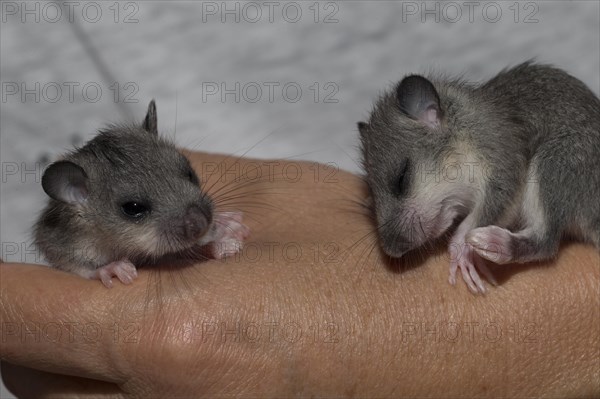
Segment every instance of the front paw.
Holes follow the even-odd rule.
[[[455,241],[450,244],[449,252],[451,257],[449,283],[455,286],[456,282],[456,274],[458,269],[460,269],[463,279],[469,288],[474,293],[485,292],[485,287],[478,274],[474,264],[473,253],[472,247],[462,241]]]
[[[110,263],[95,270],[94,274],[92,274],[91,278],[100,280],[108,289],[113,287],[112,277],[117,277],[122,283],[127,285],[133,282],[133,280],[137,278],[137,271],[135,266],[127,258],[122,260],[116,261]]]
[[[242,222],[243,217],[241,212],[220,212],[214,214],[215,234],[214,239],[208,245],[211,256],[216,259],[221,259],[235,254],[241,251],[244,241],[248,238],[250,231],[248,227]]]
[[[463,279],[471,291],[476,294],[480,293],[484,294],[486,290],[485,284],[479,275],[480,271],[490,283],[496,285],[496,281],[486,265],[484,260],[476,253],[472,245],[463,239],[458,239],[451,242],[449,248],[450,256],[451,256],[449,281],[451,285],[456,285],[456,273],[459,268]]]

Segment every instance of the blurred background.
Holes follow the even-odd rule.
[[[503,68],[532,58],[559,66],[585,82],[597,95],[600,91],[600,3],[596,1],[488,1],[462,2],[380,1],[214,2],[170,1],[74,2],[2,2],[0,31],[0,78],[2,87],[0,109],[2,180],[0,195],[2,258],[8,261],[36,261],[30,250],[30,227],[46,199],[39,183],[44,166],[66,150],[89,139],[106,123],[142,119],[150,99],[157,100],[159,129],[180,145],[204,151],[243,154],[260,158],[287,158],[331,162],[344,169],[360,173],[356,122],[366,117],[377,94],[408,73],[433,71],[464,75],[470,82],[490,78]],[[1,398],[13,397],[2,387]]]

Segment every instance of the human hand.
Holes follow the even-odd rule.
[[[252,235],[241,255],[222,261],[206,261],[192,267],[142,271],[130,287],[118,283],[110,291],[96,282],[41,266],[10,264],[0,266],[3,377],[8,387],[20,397],[177,397],[220,396],[265,397],[320,396],[398,397],[596,396],[600,393],[599,357],[600,343],[600,258],[593,248],[578,244],[565,246],[554,264],[512,268],[524,271],[511,275],[511,267],[494,269],[500,284],[484,297],[447,285],[447,260],[442,249],[431,254],[417,266],[399,271],[379,254],[369,219],[353,201],[362,199],[366,190],[359,177],[307,163],[279,161],[278,165],[243,158],[229,175],[221,170],[207,178],[214,166],[231,161],[216,155],[189,153],[190,158],[219,207],[243,210]],[[255,165],[263,177],[250,182]]]

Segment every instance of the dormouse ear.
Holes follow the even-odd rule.
[[[87,176],[84,170],[79,166],[69,161],[59,161],[52,164],[46,169],[42,178],[42,186],[45,192],[52,198],[59,201],[71,204],[76,204],[84,202],[88,198]]]
[[[358,131],[359,129],[360,136],[365,136],[367,132],[368,127],[368,123],[360,121],[360,122],[357,123]]]
[[[157,116],[156,105],[153,99],[149,104],[146,116],[143,123],[143,128],[150,133],[158,135],[157,124]]]
[[[440,106],[439,96],[435,88],[431,82],[422,76],[416,75],[411,75],[403,79],[398,86],[397,93],[401,111],[411,118],[419,121],[431,128],[438,128],[441,123],[442,114]]]

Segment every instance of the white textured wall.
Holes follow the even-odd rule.
[[[53,157],[71,146],[72,141],[89,138],[103,123],[123,120],[126,114],[141,118],[151,97],[157,100],[160,129],[175,136],[180,144],[208,151],[241,153],[269,135],[247,154],[256,157],[293,157],[336,163],[343,168],[358,172],[356,122],[367,115],[376,93],[407,73],[434,69],[453,74],[464,73],[471,81],[488,78],[504,67],[532,57],[558,65],[584,81],[596,93],[600,92],[600,49],[599,2],[590,1],[523,2],[515,16],[514,1],[480,2],[471,15],[463,2],[438,3],[375,1],[321,2],[317,24],[312,1],[289,4],[281,2],[274,9],[272,22],[266,4],[226,3],[229,10],[238,6],[240,22],[235,21],[236,14],[223,14],[222,2],[152,2],[133,2],[135,7],[121,8],[116,24],[113,2],[100,2],[101,17],[97,23],[93,5],[84,10],[85,1],[73,10],[78,26],[70,22],[65,7],[61,19],[52,23],[57,11],[44,3],[29,2],[27,7],[40,7],[37,16],[10,7],[16,3],[4,2],[0,29],[0,69],[4,95],[0,104],[1,158],[3,169],[1,197],[1,237],[4,259],[16,260],[5,252],[5,242],[26,242],[29,228],[45,199],[39,183],[39,175],[21,175],[23,164],[30,169],[45,157]],[[235,87],[235,81],[248,88],[248,97],[256,96],[251,86],[264,88],[262,98],[254,103],[228,95],[223,102],[218,94],[203,99],[203,87],[214,84]],[[123,95],[132,92],[123,85],[131,81],[140,90],[133,96],[139,103],[114,102],[110,79],[117,79]],[[40,84],[39,103],[33,96],[9,95],[14,84],[35,88],[36,81]],[[82,96],[82,85],[91,83],[100,86],[103,92],[98,102],[91,103]],[[300,85],[302,96],[298,102],[285,101],[281,88],[288,83]],[[85,46],[86,39],[96,50],[112,78],[104,76]],[[323,103],[323,96],[337,88],[336,103]],[[62,97],[54,103],[53,83],[63,87]],[[65,82],[78,84],[71,102]],[[271,103],[267,84],[279,84]],[[440,22],[435,22],[436,13],[424,15],[420,11],[440,9]],[[319,83],[321,99],[315,103],[313,83]],[[134,10],[136,23],[123,23],[125,16]],[[337,22],[323,23],[324,17],[334,11]],[[298,22],[285,21],[293,19],[298,8],[303,12]],[[256,9],[258,4],[263,14],[255,23]],[[322,86],[331,82],[328,91]]]

